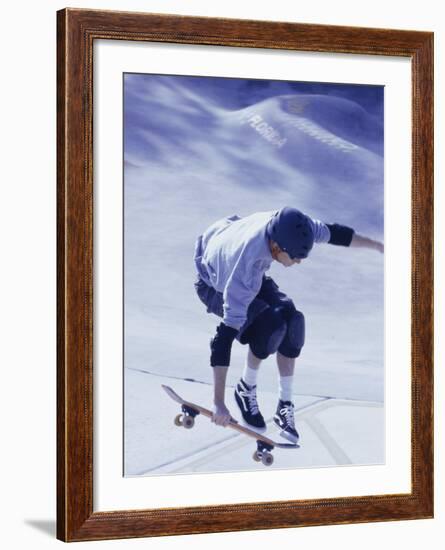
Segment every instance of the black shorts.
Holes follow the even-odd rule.
[[[249,306],[247,312],[247,319],[240,329],[236,338],[242,345],[248,342],[248,329],[262,312],[271,306],[277,306],[291,301],[286,294],[280,291],[278,286],[272,278],[267,276],[263,276],[262,285],[258,293]],[[208,313],[212,313],[223,318],[223,295],[212,287],[208,286],[199,276],[194,286],[200,299],[206,307]]]

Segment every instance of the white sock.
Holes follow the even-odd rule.
[[[246,364],[243,371],[242,378],[247,385],[251,387],[256,386],[257,382],[257,378],[259,369],[253,369],[248,366],[246,361]]]
[[[293,376],[279,376],[279,396],[280,400],[285,401],[292,401]]]

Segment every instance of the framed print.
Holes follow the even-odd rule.
[[[91,540],[423,518],[433,516],[433,328],[432,324],[433,270],[433,34],[425,32],[325,26],[72,9],[58,11],[58,536],[63,541]]]

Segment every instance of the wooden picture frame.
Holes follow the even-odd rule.
[[[426,518],[433,517],[433,176],[433,33],[425,32],[221,19],[104,11],[66,9],[58,12],[57,95],[58,251],[58,420],[57,537],[64,541],[76,541],[293,527],[302,526]],[[412,375],[411,472],[412,489],[410,493],[208,506],[104,512],[93,511],[93,225],[93,42],[99,40],[113,40],[230,46],[314,52],[332,52],[403,57],[411,59],[412,75],[412,243],[411,253],[412,275],[411,287],[412,333],[411,339]]]

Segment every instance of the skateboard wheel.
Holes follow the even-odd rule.
[[[257,462],[261,462],[262,458],[261,452],[260,454],[258,451],[255,451],[253,455],[253,460]]]
[[[262,463],[266,466],[270,466],[273,464],[274,460],[274,458],[272,454],[268,453],[264,453],[261,459]]]
[[[182,420],[182,425],[187,429],[191,429],[194,425],[195,422],[193,417],[191,416],[187,416],[186,414]]]
[[[182,414],[178,414],[175,418],[174,420],[174,424],[179,427],[182,426]]]

